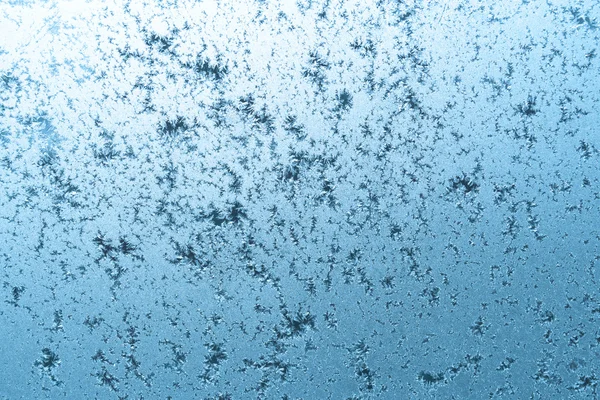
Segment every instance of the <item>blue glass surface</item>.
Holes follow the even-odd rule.
[[[595,1],[463,1],[431,2],[387,0],[211,1],[2,1],[0,7],[0,400],[25,399],[597,399],[600,370],[600,65],[600,5]]]

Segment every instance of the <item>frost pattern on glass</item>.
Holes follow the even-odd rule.
[[[0,3],[0,355],[0,399],[223,399],[597,398],[600,375],[600,289],[597,270],[600,258],[600,68],[597,45],[600,41],[600,7],[594,1],[464,1],[448,2],[328,0],[272,1],[14,1]]]

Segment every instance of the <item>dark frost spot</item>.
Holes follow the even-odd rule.
[[[172,139],[176,138],[189,129],[189,127],[184,118],[185,117],[177,116],[175,119],[166,121],[159,126],[159,132],[163,138],[168,139]]]
[[[337,105],[336,110],[339,111],[345,111],[351,108],[352,107],[353,99],[352,95],[345,89],[342,90],[342,91],[336,94],[336,99]]]
[[[418,379],[422,382],[427,385],[431,385],[439,383],[444,381],[444,374],[440,372],[441,373],[433,373],[424,371],[420,371],[418,375]]]
[[[447,189],[448,192],[461,193],[465,194],[473,193],[477,193],[479,189],[479,184],[465,174],[463,172],[462,177],[458,175],[450,180]]]
[[[199,58],[197,62],[194,64],[193,68],[196,73],[208,79],[216,81],[220,81],[226,76],[229,71],[227,66],[222,66],[216,63],[212,63],[207,59]]]
[[[35,362],[35,365],[47,371],[56,368],[60,364],[60,360],[57,354],[48,348],[42,348],[42,355],[39,360]]]
[[[526,117],[530,117],[536,115],[539,111],[539,109],[536,109],[536,98],[530,95],[526,101],[522,104],[518,105],[516,108],[517,112]]]
[[[595,151],[594,147],[588,143],[582,140],[581,140],[576,150],[580,153],[580,157],[585,160],[588,160],[592,155]]]

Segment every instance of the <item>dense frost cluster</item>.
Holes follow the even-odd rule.
[[[0,399],[455,399],[596,398],[600,395],[600,113],[600,5],[594,0],[500,1],[298,0],[126,1],[1,1],[0,7]]]

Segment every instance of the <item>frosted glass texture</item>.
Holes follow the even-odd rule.
[[[600,5],[595,1],[496,1],[298,0],[129,1],[3,0],[0,9],[0,399],[354,399],[597,399],[600,361],[600,57]]]

